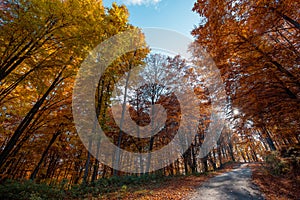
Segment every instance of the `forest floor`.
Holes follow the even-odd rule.
[[[260,189],[264,195],[267,200],[299,200],[300,198],[300,177],[299,175],[289,174],[277,176],[275,176],[269,173],[262,165],[263,164],[256,163],[258,164],[251,164],[250,166],[252,169],[253,173],[252,177],[253,179],[253,183],[257,185]]]
[[[104,194],[104,196],[101,196],[101,199],[109,199],[115,200],[119,199],[128,200],[133,200],[137,199],[142,200],[151,200],[176,199],[181,199],[191,193],[195,188],[203,183],[213,177],[213,174],[207,173],[209,174],[196,176],[194,175],[178,177],[173,177],[169,179],[162,181],[151,181],[144,185],[134,186],[129,186],[118,191],[112,193]]]
[[[102,199],[122,199],[127,200],[131,199],[150,200],[175,199],[173,200],[181,199],[185,198],[195,191],[196,187],[197,188],[210,179],[214,177],[230,171],[241,166],[237,163],[230,163],[232,164],[227,164],[224,168],[217,171],[203,174],[186,176],[173,177],[169,179],[165,180],[161,182],[156,182],[154,181],[150,182],[146,185],[142,185],[133,187],[131,186],[127,188],[122,190],[122,189],[116,192],[107,194],[104,196],[102,196]]]
[[[268,173],[260,163],[246,164],[233,163],[225,166],[225,168],[217,171],[204,174],[174,177],[165,180],[161,182],[153,181],[150,182],[145,185],[133,186],[129,186],[113,193],[106,194],[100,198],[103,199],[120,199],[129,200],[133,199],[148,200],[176,199],[194,200],[209,199],[213,200],[220,199],[252,199],[257,200],[261,199],[272,200],[295,200],[300,199],[300,182],[297,178],[293,178],[285,176],[276,177]]]
[[[207,200],[230,199],[252,199],[257,200],[261,199],[272,200],[300,200],[300,175],[299,170],[291,171],[285,175],[275,176],[270,173],[265,164],[259,163],[228,163],[219,171],[183,176],[143,176],[139,177],[135,176],[113,177],[109,179],[99,179],[98,181],[88,185],[76,185],[66,190],[64,183],[56,186],[50,186],[46,184],[36,183],[29,181],[10,181],[0,184],[0,199],[18,200],[23,199],[61,199],[68,200],[79,199],[92,200],[96,199],[115,200],[129,200],[133,199],[146,200],[161,200],[170,199],[177,200],[181,199],[188,200],[199,200],[203,199]]]

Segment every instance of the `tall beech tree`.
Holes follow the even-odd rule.
[[[104,8],[101,1],[97,0],[47,1],[32,0],[28,1],[15,1],[5,0],[0,3],[1,10],[0,17],[0,41],[1,45],[0,52],[0,89],[1,121],[0,128],[2,132],[0,138],[1,142],[0,161],[1,174],[5,177],[28,178],[31,173],[32,180],[36,177],[43,178],[57,176],[59,165],[69,174],[68,170],[77,169],[79,179],[74,178],[75,182],[81,179],[82,174],[81,159],[90,159],[85,157],[85,153],[78,137],[72,121],[71,102],[74,79],[81,62],[94,47],[106,39],[120,32],[134,28],[128,21],[128,12],[125,6],[120,6],[113,4],[111,8]],[[111,71],[115,70],[118,77],[127,70],[124,65],[119,64],[122,60],[120,59],[110,67]],[[105,98],[100,102],[104,106],[114,85],[107,84],[101,92]],[[138,62],[148,51],[138,52],[139,58],[133,62]],[[47,172],[40,170],[41,165],[48,166]],[[17,170],[23,169],[24,173],[20,174]],[[130,54],[122,56],[124,60]],[[8,167],[14,165],[13,170]]]
[[[218,1],[198,0],[195,4],[193,10],[200,15],[202,22],[192,33],[195,37],[195,53],[198,45],[198,47],[202,46],[211,54],[218,68],[220,69],[227,92],[229,96],[228,100],[233,108],[238,109],[240,121],[247,122],[254,130],[259,132],[262,137],[262,142],[267,144],[269,150],[274,150],[285,145],[292,145],[299,142],[299,96],[300,92],[299,81],[300,76],[299,69],[299,15],[298,11],[299,1],[266,1],[262,0],[258,1]],[[287,138],[288,142],[284,142]]]

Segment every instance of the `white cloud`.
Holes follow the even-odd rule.
[[[157,4],[162,0],[123,0],[123,2],[127,5],[153,5]]]

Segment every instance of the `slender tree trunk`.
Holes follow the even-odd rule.
[[[230,142],[228,143],[229,153],[231,158],[234,163],[235,161],[233,149],[232,143]]]
[[[192,153],[191,151],[192,155],[192,173],[196,173],[197,171],[197,162],[195,150],[194,151],[195,145],[192,145],[191,148]]]
[[[216,171],[217,167],[216,169],[216,164],[213,158],[212,153],[213,150],[209,152],[209,160],[212,165],[214,171]]]
[[[97,180],[98,173],[99,167],[99,163],[100,165],[98,158],[99,158],[100,144],[100,139],[97,144],[97,150],[95,163],[93,169],[92,181],[93,183],[96,179]]]
[[[219,161],[220,165],[220,169],[221,168],[223,167],[222,158],[221,148],[219,144],[217,148]]]
[[[122,131],[124,119],[126,108],[127,95],[129,79],[130,77],[131,71],[129,71],[127,77],[126,76],[126,81],[124,95],[121,118],[119,128],[120,128],[118,140],[117,146],[118,146],[115,156],[114,166],[115,170],[114,170],[113,174],[116,176],[117,175],[117,171],[116,169],[118,169],[120,164],[120,150],[121,146],[122,138],[123,131]]]
[[[272,138],[271,140],[271,136],[269,132],[265,126],[263,124],[262,129],[264,132],[266,136],[265,139],[271,151],[276,151],[276,148],[274,144]]]
[[[225,161],[228,161],[228,156],[226,152],[226,147],[223,146],[221,149],[223,157],[225,158]]]
[[[203,171],[206,172],[208,171],[208,165],[207,161],[208,159],[208,155],[201,159],[202,161],[203,167]]]
[[[251,154],[254,161],[255,162],[259,161],[258,160],[256,152],[254,147],[252,145],[250,146],[251,150]],[[252,141],[251,142],[252,144]]]
[[[34,180],[39,170],[41,165],[43,162],[45,158],[48,153],[49,150],[57,138],[61,133],[60,129],[59,131],[56,132],[52,137],[48,145],[44,151],[37,165],[32,173],[30,177],[31,180]]]
[[[89,139],[88,154],[87,159],[85,165],[85,169],[83,179],[83,184],[86,184],[88,180],[89,166],[90,165],[91,153],[90,153],[92,145],[92,140],[91,135]]]
[[[186,158],[184,156],[184,165],[185,175],[188,175],[189,172],[188,167],[188,162]]]
[[[286,69],[279,63],[276,61],[269,55],[262,50],[255,44],[250,41],[250,40],[245,37],[241,35],[237,35],[246,42],[250,44],[257,52],[261,54],[271,63],[275,66],[277,70],[284,74],[288,77],[289,77],[291,81],[293,81],[294,84],[297,85],[298,89],[300,88],[300,83],[297,77],[295,76]],[[293,98],[297,97],[297,95],[293,94],[292,97]],[[291,91],[287,93],[294,93]],[[286,90],[289,90],[287,87]]]
[[[151,157],[151,153],[153,149],[154,141],[154,121],[153,123],[154,115],[154,107],[153,107],[155,104],[155,99],[154,101],[155,96],[154,95],[154,91],[151,98],[151,103],[152,107],[151,112],[151,134],[149,146],[148,158],[147,162],[146,171],[147,174],[150,170]]]
[[[295,26],[295,28],[299,29],[300,31],[300,24],[299,23],[288,16],[284,14],[283,13],[278,11],[279,10],[275,10],[275,8],[271,8],[272,11],[274,11],[280,16],[287,21]]]
[[[0,158],[0,167],[3,165],[6,160],[16,144],[23,133],[29,125],[38,111],[39,111],[39,109],[42,105],[50,93],[56,86],[61,80],[61,77],[65,67],[64,67],[55,79],[51,85],[42,97],[42,98],[38,100],[19,125],[2,152],[1,151]]]
[[[244,152],[240,149],[239,150],[241,155],[244,162],[246,162],[246,160]]]

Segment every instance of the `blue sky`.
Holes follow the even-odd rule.
[[[197,14],[191,11],[196,0],[103,0],[104,5],[107,7],[111,6],[112,2],[116,2],[119,4],[125,4],[130,12],[130,23],[141,28],[152,27],[157,27],[169,29],[177,31],[191,38],[192,37],[190,33],[194,26],[199,24],[200,18]]]

